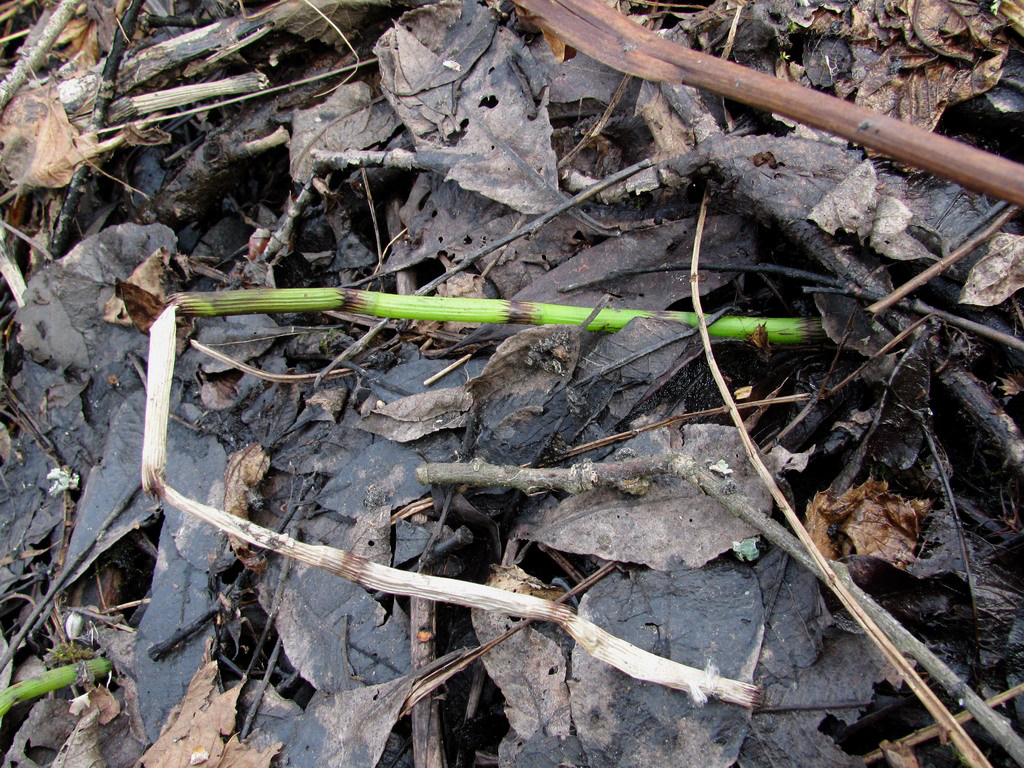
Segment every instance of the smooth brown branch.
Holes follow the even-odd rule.
[[[1009,160],[804,86],[687,48],[645,28],[599,0],[518,0],[517,5],[529,12],[539,27],[598,61],[617,70],[649,80],[690,85],[816,127],[958,184],[1024,206],[1024,167]]]

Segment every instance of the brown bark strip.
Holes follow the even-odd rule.
[[[516,0],[540,27],[589,56],[620,71],[650,80],[681,83],[705,89],[751,106],[772,112],[823,130],[966,187],[1024,206],[1024,166],[797,84],[770,76],[710,55],[693,51],[668,41],[603,4],[600,0]]]

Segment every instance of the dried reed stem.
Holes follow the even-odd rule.
[[[463,581],[408,572],[376,564],[358,555],[329,546],[305,544],[184,496],[165,482],[167,425],[175,351],[175,329],[176,307],[171,304],[151,327],[146,414],[142,462],[142,487],[173,506],[247,542],[328,571],[372,590],[450,603],[558,624],[592,655],[634,677],[688,692],[696,703],[702,704],[708,696],[749,707],[758,704],[761,689],[749,683],[720,677],[711,670],[696,669],[649,653],[611,634],[578,615],[569,607],[536,597]]]

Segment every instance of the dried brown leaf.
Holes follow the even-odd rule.
[[[0,141],[3,145],[2,166],[15,186],[27,188],[59,188],[67,185],[76,167],[97,152],[95,135],[82,136],[70,122],[55,89],[50,86],[23,92],[13,99],[0,117]]]
[[[146,332],[163,309],[165,294],[164,280],[170,253],[166,248],[160,248],[138,265],[124,283],[119,283],[115,294],[106,302],[103,312],[103,319],[107,322],[125,326],[134,326]]]
[[[74,62],[75,69],[81,72],[85,72],[97,64],[100,59],[99,31],[96,22],[84,17],[72,19],[66,26],[55,42],[56,46],[66,46],[62,53],[68,59]]]
[[[224,510],[230,514],[245,519],[249,519],[249,506],[257,497],[257,489],[270,467],[270,460],[260,444],[253,443],[228,456],[225,478]],[[230,541],[233,551],[246,567],[258,573],[266,569],[266,561],[261,553],[235,537],[231,537]]]
[[[1004,395],[1009,396],[1014,396],[1024,391],[1024,372],[1018,372],[1012,373],[1005,377],[1000,377],[1000,387]]]
[[[987,253],[972,268],[959,299],[961,303],[983,306],[994,306],[1004,301],[1024,285],[1024,236],[1005,234],[999,234],[989,242]]]
[[[52,768],[98,768],[105,764],[100,750],[99,709],[90,709],[78,722],[67,740],[61,747],[56,757],[51,764]]]
[[[236,702],[241,689],[240,685],[228,691],[218,692],[216,687],[217,663],[210,661],[196,672],[182,701],[174,710],[156,742],[149,748],[140,761],[144,768],[177,768],[194,764],[194,756],[205,755],[206,759],[201,763],[207,768],[267,768],[281,747],[279,742],[262,751],[253,750],[239,743],[236,736],[231,736],[235,726]]]
[[[911,745],[900,742],[893,742],[886,740],[878,745],[885,757],[886,763],[892,768],[919,768],[920,764],[915,755]]]
[[[375,409],[361,419],[358,426],[362,429],[397,442],[408,442],[443,429],[459,428],[465,425],[466,414],[472,404],[472,398],[462,387],[438,389],[405,397]]]
[[[967,100],[990,89],[998,82],[1008,47],[1001,22],[983,6],[948,0],[896,0],[880,4],[872,0],[861,0],[853,7],[847,40],[850,44],[853,60],[846,74],[836,81],[837,92],[844,96],[856,92],[856,103],[929,130],[933,129],[947,107]]]
[[[385,0],[286,0],[272,8],[267,17],[274,26],[293,33],[308,41],[318,39],[344,52],[348,52],[353,36],[366,26],[371,19],[392,6]],[[348,42],[338,34],[348,37]]]
[[[576,55],[576,49],[557,36],[545,30],[544,29],[543,34],[545,40],[548,44],[556,60],[561,63],[571,59]]]
[[[899,568],[905,568],[914,561],[914,549],[917,543],[920,522],[930,509],[931,501],[904,498],[888,491],[888,484],[884,481],[869,480],[838,497],[827,492],[819,492],[807,507],[806,526],[819,551],[830,560],[854,554],[870,555],[884,560]]]

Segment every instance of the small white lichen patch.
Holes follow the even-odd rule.
[[[740,541],[733,541],[732,546],[732,551],[739,560],[746,562],[752,562],[758,559],[759,555],[758,544],[758,537],[751,537]]]
[[[720,459],[716,462],[708,467],[709,470],[724,477],[727,477],[733,473],[732,469],[724,459]]]
[[[67,467],[60,467],[52,469],[45,478],[52,483],[48,491],[49,495],[54,496],[64,492],[78,489],[80,479],[78,474],[72,471]]]

